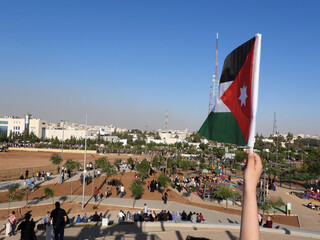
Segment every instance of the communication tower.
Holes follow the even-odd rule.
[[[165,117],[164,130],[168,130],[168,109],[166,109]]]
[[[274,112],[274,116],[273,129],[273,135],[274,137],[277,133],[277,123],[276,116],[276,112]]]
[[[217,96],[217,90],[219,85],[219,81],[218,64],[218,34],[217,32],[216,39],[216,55],[215,70],[215,74],[213,76],[213,80],[212,80],[214,84],[213,85],[213,89],[211,85],[210,88],[210,92],[209,109],[208,113],[209,115],[215,103],[215,100]]]

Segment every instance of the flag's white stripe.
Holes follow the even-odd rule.
[[[258,101],[258,97],[259,79],[260,62],[261,50],[261,34],[256,34],[255,37],[255,42],[254,53],[253,62],[252,83],[251,95],[252,97],[252,105],[251,103],[252,112],[250,128],[249,132],[248,145],[252,151],[254,144],[256,128],[256,117]]]
[[[227,107],[221,99],[221,97],[228,88],[229,88],[233,81],[228,81],[230,82],[220,83],[219,86],[219,94],[216,96],[213,109],[212,108],[212,112],[231,112],[229,108]]]

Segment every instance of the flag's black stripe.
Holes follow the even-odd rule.
[[[231,81],[232,81],[236,78],[246,59],[246,58],[255,42],[255,37],[254,37],[248,41],[237,48],[229,54],[226,58],[224,62],[222,73],[220,80],[220,83]]]

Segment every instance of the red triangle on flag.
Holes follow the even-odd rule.
[[[251,106],[252,96],[251,92],[252,84],[252,77],[254,45],[253,45],[244,63],[237,76],[234,80],[230,86],[224,93],[221,98],[224,103],[230,110],[234,116],[243,134],[246,141],[248,141],[249,131],[250,127],[251,113]]]

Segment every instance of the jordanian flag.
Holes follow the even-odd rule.
[[[221,142],[253,147],[254,143],[255,129],[255,120],[257,108],[258,96],[259,72],[260,62],[261,34],[257,35],[231,52],[226,58],[224,63],[219,85],[219,89],[214,103],[214,107],[201,127],[199,133],[203,136],[211,140]]]

